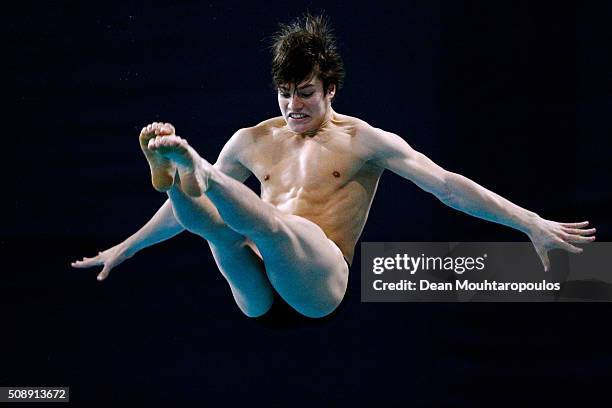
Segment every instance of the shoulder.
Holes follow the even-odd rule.
[[[228,141],[226,144],[226,148],[234,148],[232,149],[248,147],[259,140],[273,133],[275,129],[281,128],[285,123],[283,117],[277,117],[265,120],[253,126],[241,128],[236,131]]]
[[[392,132],[376,127],[361,119],[342,115],[346,123],[351,125],[356,143],[356,145],[365,158],[372,163],[383,165],[389,158],[400,157],[410,157],[415,152],[403,138]]]
[[[263,121],[253,126],[241,128],[235,132],[228,142],[230,144],[240,146],[250,145],[259,141],[267,136],[272,135],[277,130],[281,128],[287,124],[282,117],[275,117]]]
[[[387,132],[370,124],[362,119],[348,115],[336,114],[334,118],[334,122],[350,131],[351,134],[360,141],[364,143],[369,143],[379,141],[390,136],[389,132]]]
[[[332,121],[334,125],[342,127],[350,131],[350,133],[356,136],[363,132],[367,130],[368,127],[371,127],[367,122],[359,118],[334,112]]]
[[[395,142],[399,139],[399,136],[372,125],[364,120],[357,118],[343,115],[344,117],[344,122],[349,126],[357,144],[365,150],[370,155],[374,155],[386,146]]]
[[[266,131],[270,131],[274,129],[279,129],[286,126],[286,121],[281,115],[276,117],[270,118],[265,120],[250,128],[250,129],[261,132]]]

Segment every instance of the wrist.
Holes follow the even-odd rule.
[[[527,213],[523,222],[521,228],[522,231],[530,237],[533,233],[538,224],[541,219],[541,218],[538,214],[531,212],[527,212]]]
[[[130,258],[139,250],[133,242],[129,239],[126,240],[117,245],[119,252],[122,256],[126,258]]]

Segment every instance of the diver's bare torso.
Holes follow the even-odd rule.
[[[325,125],[313,136],[299,135],[290,131],[282,117],[270,119],[246,130],[241,136],[249,139],[239,153],[239,162],[257,177],[261,184],[261,198],[284,213],[303,217],[318,225],[340,249],[347,260],[351,263],[354,253],[354,248],[364,226],[377,185],[383,169],[368,162],[368,153],[360,141],[361,136],[359,129],[366,124],[358,119],[334,113],[331,121]]]

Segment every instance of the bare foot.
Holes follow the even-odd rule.
[[[149,142],[157,137],[163,137],[175,134],[175,129],[171,124],[154,122],[143,128],[140,133],[139,140],[141,148],[149,164],[151,172],[151,178],[153,186],[157,191],[164,192],[170,189],[174,182],[174,177],[176,173],[176,166],[168,159],[164,157],[159,153],[148,148]]]
[[[167,160],[178,167],[180,180],[181,189],[188,195],[196,197],[201,195],[206,191],[208,183],[207,177],[205,176],[203,163],[207,164],[192,147],[188,144],[186,140],[175,135],[168,136],[159,136],[149,140],[148,147],[149,150],[158,154],[165,160]]]

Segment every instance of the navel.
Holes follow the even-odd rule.
[[[334,171],[333,174],[333,176],[337,178],[340,177],[340,173],[338,171]]]
[[[268,174],[267,173],[264,177],[264,181],[266,181],[270,179],[270,175]]]

